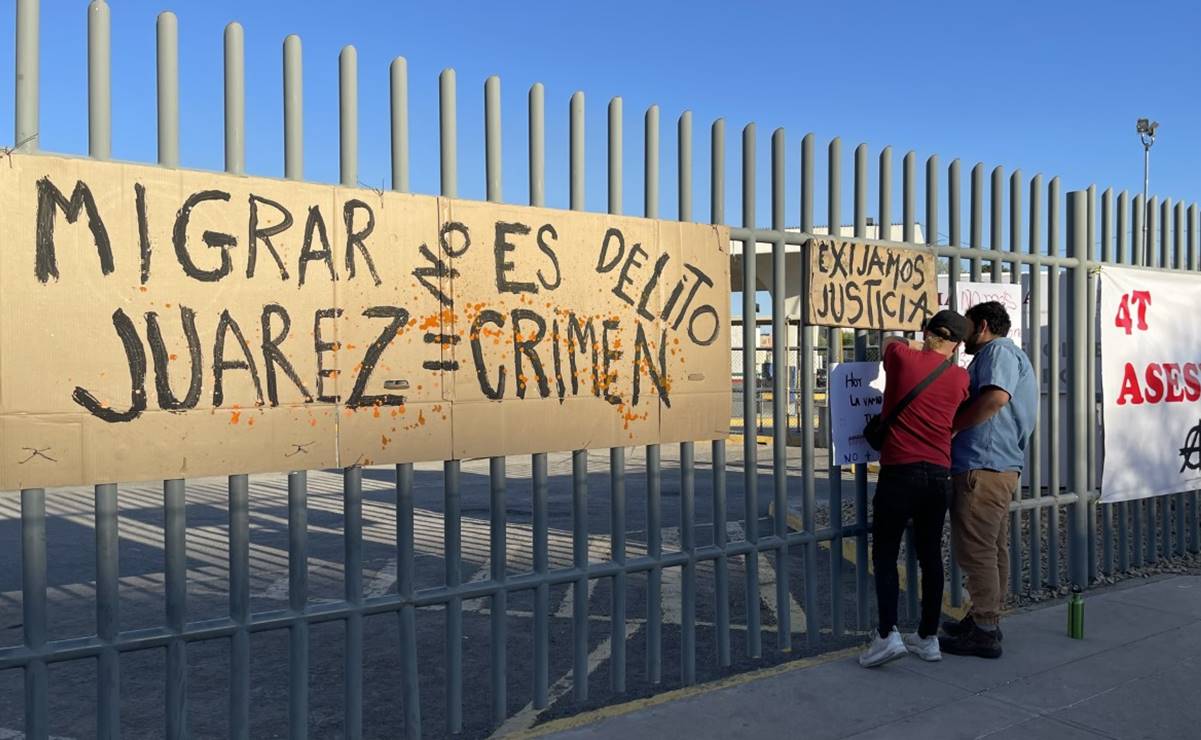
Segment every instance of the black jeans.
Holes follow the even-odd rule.
[[[897,566],[900,544],[909,520],[914,522],[914,542],[917,558],[921,568],[921,619],[918,635],[925,637],[937,634],[941,612],[944,584],[944,574],[941,547],[942,531],[951,493],[951,477],[948,468],[922,462],[881,467],[873,503],[873,559],[881,636],[885,638],[897,622],[899,587]]]

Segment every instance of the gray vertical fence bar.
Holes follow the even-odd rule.
[[[1145,264],[1145,257],[1144,243],[1145,239],[1144,226],[1146,215],[1146,209],[1142,194],[1136,194],[1133,199],[1131,214],[1132,252],[1131,263],[1135,265]],[[1143,542],[1143,521],[1144,501],[1136,500],[1128,503],[1131,520],[1130,525],[1132,556],[1132,563],[1134,567],[1142,567],[1145,557]]]
[[[773,533],[785,543],[787,537],[788,498],[787,457],[788,401],[787,322],[785,312],[786,270],[785,243],[778,238],[772,245],[772,318],[773,468],[774,500]],[[777,649],[786,652],[791,650],[791,602],[789,570],[789,552],[786,544],[782,544],[776,551],[776,578]],[[771,146],[771,220],[773,230],[781,231],[785,230],[785,179],[786,137],[783,128],[773,131]]]
[[[528,95],[529,118],[528,127],[529,173],[529,200],[531,206],[545,206],[545,89],[541,83],[536,83],[530,87]]]
[[[231,653],[229,674],[230,736],[236,738],[248,738],[250,718],[250,635],[248,629],[251,616],[250,597],[249,548],[249,486],[248,475],[231,475],[228,482],[229,496],[229,614],[237,628],[231,637]]]
[[[360,610],[363,604],[362,559],[362,468],[357,465],[343,469],[344,563],[344,584],[345,600],[355,609],[346,617],[345,646],[345,731],[347,737],[357,738],[362,736],[363,646],[363,616]]]
[[[1171,269],[1173,265],[1173,253],[1171,247],[1172,215],[1172,198],[1166,198],[1160,203],[1159,232],[1160,241],[1159,262],[1158,266],[1165,269]]]
[[[1115,257],[1118,264],[1126,262],[1128,258],[1128,244],[1127,240],[1128,230],[1128,214],[1130,205],[1127,191],[1123,190],[1118,197],[1116,211],[1116,234]],[[1129,502],[1123,501],[1116,504],[1116,511],[1118,523],[1117,564],[1118,571],[1128,570],[1130,561],[1129,552]]]
[[[159,14],[156,25],[157,109],[157,125],[158,163],[168,167],[177,167],[179,163],[179,90],[178,67],[178,23],[175,15],[169,11]]]
[[[799,294],[801,298],[801,357],[800,368],[801,390],[802,468],[803,484],[802,517],[805,532],[811,534],[815,531],[816,499],[816,476],[814,426],[815,406],[815,367],[814,328],[808,325],[809,307],[809,255],[806,250],[800,257],[801,270]],[[821,613],[817,587],[818,543],[814,540],[806,543],[804,566],[806,633],[808,645],[814,649],[820,642]],[[813,133],[808,133],[802,139],[801,160],[801,230],[812,234],[814,227],[815,158]]]
[[[723,668],[731,665],[729,598],[729,570],[726,549],[728,539],[726,483],[726,440],[719,439],[712,442],[713,518],[713,543],[721,551],[714,562],[715,580],[715,639],[719,666]],[[717,119],[711,126],[710,191],[710,223],[723,224],[725,219],[725,119]]]
[[[1059,285],[1060,268],[1051,264],[1048,268],[1047,291],[1048,317],[1048,415],[1046,421],[1046,437],[1048,441],[1048,486],[1050,495],[1058,496],[1060,492],[1062,456],[1060,416],[1059,412],[1060,376],[1061,299]],[[1047,560],[1047,584],[1056,589],[1060,585],[1059,550],[1060,513],[1058,505],[1052,504],[1048,510]],[[1049,182],[1047,197],[1047,253],[1052,256],[1059,256],[1060,190],[1060,179],[1054,176]]]
[[[166,737],[172,740],[188,737],[187,714],[187,644],[182,635],[186,625],[187,574],[186,567],[186,511],[185,482],[182,478],[164,481],[165,528],[164,533],[165,563],[166,627],[173,635],[167,647],[166,705]]]
[[[348,737],[356,738],[362,736],[363,628],[361,608],[363,600],[362,577],[362,510],[361,467],[353,466],[343,470],[344,570],[345,600],[355,608],[346,618],[344,667],[345,713],[345,732]],[[343,186],[355,187],[358,180],[358,117],[357,52],[354,46],[345,46],[339,54],[339,131],[340,181]]]
[[[589,559],[587,501],[588,493],[588,454],[586,450],[575,450],[572,457],[573,469],[573,565],[581,574],[572,585],[573,611],[573,696],[576,702],[586,701],[588,696],[588,580],[587,571]],[[583,92],[575,92],[570,99],[569,120],[569,157],[570,209],[584,210],[584,179],[585,172],[584,145],[585,130],[584,123],[585,101]]]
[[[500,79],[496,76],[489,76],[485,82],[484,108],[485,128],[485,167],[486,197],[489,202],[499,202],[503,199],[502,180],[502,165]]]
[[[1016,170],[1011,173],[1009,199],[1009,252],[1015,256],[1020,252],[1022,236],[1021,197],[1022,174],[1020,170]],[[1022,585],[1023,555],[1021,536],[1022,512],[1016,508],[1011,512],[1010,527],[1010,592],[1015,594],[1019,592]],[[1010,264],[1010,283],[1021,286],[1023,264],[1015,259]],[[1018,503],[1022,497],[1022,486],[1020,482],[1013,492],[1014,503]],[[1017,315],[1013,320],[1018,327],[1022,325],[1022,307],[1018,306]]]
[[[1116,223],[1115,232],[1115,241],[1114,260],[1118,265],[1127,262],[1128,236],[1129,221],[1128,220],[1129,196],[1127,191],[1123,190],[1118,194],[1115,216]]]
[[[1096,352],[1096,321],[1086,320],[1086,346],[1091,349],[1085,355],[1085,418],[1086,432],[1082,451],[1086,452],[1086,464],[1087,474],[1083,488],[1087,492],[1086,531],[1086,542],[1087,582],[1092,583],[1097,577],[1097,522],[1098,506],[1093,497],[1095,486],[1096,437],[1094,431],[1097,427],[1096,416],[1095,360]],[[1085,239],[1087,260],[1096,259],[1095,218],[1096,187],[1091,184],[1086,191],[1086,235]],[[1096,294],[1094,290],[1088,290],[1084,302],[1086,317],[1094,317],[1096,312]]]
[[[390,65],[390,101],[391,123],[390,129],[392,172],[392,190],[399,192],[408,192],[410,188],[409,173],[410,150],[409,144],[408,96],[407,60],[403,57],[396,57]]]
[[[302,46],[300,38],[295,35],[290,35],[285,38],[283,46],[283,94],[284,116],[284,153],[285,177],[289,179],[303,179],[303,81]]]
[[[22,607],[24,642],[27,651],[38,652],[44,648],[47,638],[47,571],[45,513],[45,490],[39,488],[21,490],[22,592]],[[49,736],[47,663],[42,659],[33,659],[27,665],[25,671],[25,736],[41,740]]]
[[[188,737],[187,716],[187,645],[181,636],[186,624],[186,516],[185,481],[178,479],[164,481],[164,500],[165,520],[164,533],[166,612],[166,626],[174,635],[167,646],[165,706],[165,736],[172,740]],[[178,27],[174,14],[165,11],[157,17],[157,54],[158,156],[160,165],[176,168],[179,164],[179,92],[178,69]]]
[[[508,591],[501,587],[491,597],[491,633],[490,637],[491,661],[492,722],[499,725],[507,716],[507,639],[506,621],[508,617],[507,600]],[[491,457],[490,462],[490,573],[492,582],[503,585],[507,579],[506,514],[506,461],[504,457]]]
[[[892,156],[892,146],[884,146],[879,155],[878,167],[877,238],[891,240]],[[903,190],[902,197],[905,198],[907,194]]]
[[[1159,232],[1160,241],[1159,260],[1159,267],[1169,270],[1173,268],[1173,256],[1171,246],[1172,218],[1172,198],[1165,198],[1160,205]],[[1158,508],[1160,529],[1161,555],[1166,559],[1171,557],[1172,551],[1172,542],[1171,509],[1176,495],[1154,497],[1155,504]]]
[[[95,487],[96,545],[97,583],[96,587],[97,637],[108,644],[100,655],[97,672],[97,738],[116,738],[120,736],[120,670],[119,654],[111,645],[119,634],[119,542],[117,492],[117,484],[102,484]]]
[[[1185,207],[1183,202],[1176,202],[1174,212],[1173,240],[1174,248],[1174,269],[1180,273],[1188,269],[1185,250],[1186,246],[1185,233]],[[1172,496],[1175,516],[1175,545],[1170,551],[1177,555],[1183,555],[1185,551],[1185,493],[1177,493]],[[1165,552],[1168,544],[1165,540]]]
[[[926,244],[931,245],[938,244],[938,194],[938,155],[932,155],[927,159],[925,178],[926,193],[924,235]],[[919,570],[916,551],[914,529],[911,523],[906,529],[906,585],[908,614],[915,619],[920,615],[918,574]],[[915,155],[912,151],[907,154],[904,180],[906,219],[905,229],[908,233],[906,241],[911,242],[915,241],[915,226],[913,222],[916,217],[914,202],[916,195]],[[949,273],[948,291],[953,306],[955,300],[956,275]],[[952,566],[958,568],[952,556]]]
[[[95,485],[96,636],[107,645],[99,655],[97,669],[97,737],[106,739],[120,737],[120,663],[118,651],[111,646],[119,631],[119,542],[117,488],[115,484]],[[111,155],[111,39],[109,6],[102,0],[92,0],[88,7],[88,90],[89,156],[98,159],[108,159]]]
[[[647,554],[656,561],[655,565],[648,571],[647,608],[647,640],[646,655],[648,680],[653,684],[661,683],[662,602],[661,595],[662,570],[657,561],[662,553],[661,491],[661,453],[659,444],[651,444],[646,447],[647,507]],[[652,105],[647,110],[644,117],[644,216],[658,219],[659,185],[659,107]]]
[[[1030,332],[1027,338],[1027,351],[1033,374],[1041,388],[1043,374],[1042,359],[1043,332],[1040,318],[1042,307],[1042,265],[1036,262],[1031,264],[1029,272],[1029,294],[1028,323]],[[1035,506],[1029,513],[1030,573],[1030,590],[1037,593],[1042,587],[1042,507]],[[1035,410],[1035,422],[1030,441],[1028,478],[1031,498],[1038,498],[1042,496],[1043,463],[1041,442],[1042,436],[1041,399]],[[1042,176],[1037,174],[1030,181],[1029,207],[1028,254],[1041,255],[1041,230]]]
[[[1158,543],[1159,535],[1157,529],[1156,513],[1159,502],[1156,497],[1141,499],[1139,503],[1144,509],[1146,524],[1146,559],[1148,563],[1154,563],[1158,561]],[[1144,253],[1147,266],[1160,267],[1159,253],[1155,248],[1159,225],[1157,218],[1157,199],[1153,196],[1148,199],[1146,206],[1146,226],[1145,249]]]
[[[339,139],[340,181],[342,185],[350,187],[357,186],[358,174],[358,119],[357,52],[354,46],[344,46],[339,55]]]
[[[308,571],[307,566],[307,471],[289,473],[288,480],[289,584],[289,611],[294,615],[302,614],[307,604]],[[308,737],[309,625],[304,619],[293,624],[289,631],[289,736],[294,740],[300,740]]]
[[[978,163],[971,169],[970,196],[970,231],[969,244],[974,249],[983,249],[983,217],[982,213],[984,193],[984,171],[982,163]],[[980,260],[973,258],[969,261],[972,282],[979,282],[982,278],[982,266]]]
[[[441,195],[457,198],[457,107],[454,69],[447,68],[441,72],[439,79],[439,139]],[[446,607],[446,679],[447,731],[453,735],[462,731],[462,652],[463,633],[461,596],[455,595],[449,598]],[[461,584],[462,577],[461,556],[461,499],[460,482],[461,464],[459,460],[444,461],[444,546],[446,586],[456,590]]]
[[[589,563],[587,499],[588,491],[588,467],[587,450],[578,450],[573,453],[573,498],[572,502],[573,524],[573,567],[582,574],[573,583],[572,591],[573,605],[573,696],[577,703],[586,701],[588,696],[588,629],[587,625],[588,609],[588,577],[586,573]]]
[[[1072,584],[1084,588],[1088,582],[1087,544],[1088,506],[1087,486],[1088,480],[1087,435],[1092,433],[1087,426],[1087,354],[1089,350],[1087,335],[1088,256],[1091,250],[1087,240],[1087,193],[1082,191],[1068,193],[1067,228],[1068,256],[1080,261],[1077,266],[1070,268],[1068,299],[1070,326],[1069,394],[1071,423],[1069,429],[1070,486],[1079,497],[1072,507],[1072,519],[1074,525],[1069,532],[1069,547]]]
[[[14,147],[16,151],[33,152],[39,149],[39,110],[40,106],[39,51],[40,0],[18,0],[16,8],[15,61]]]
[[[490,680],[492,696],[492,719],[495,724],[501,724],[507,716],[507,590],[500,588],[492,595],[490,607]],[[503,584],[507,577],[506,459],[501,456],[489,459],[490,473],[490,576],[494,583]],[[490,76],[485,83],[485,165],[486,197],[489,202],[499,202],[503,199],[502,184],[502,162],[501,93],[499,76]]]
[[[681,493],[681,548],[687,557],[682,572],[681,605],[681,680],[686,685],[696,682],[696,600],[695,475],[695,447],[692,441],[680,443]],[[678,119],[677,136],[677,154],[678,198],[677,217],[680,222],[692,221],[692,113],[686,110]]]
[[[286,179],[303,179],[303,79],[301,39],[290,34],[283,43],[284,169]],[[288,474],[289,590],[289,610],[294,616],[303,613],[307,603],[307,471],[295,471]],[[294,740],[308,738],[309,622],[300,619],[289,628],[289,736]]]
[[[833,455],[828,455],[828,473],[830,525],[834,535],[830,543],[831,597],[831,630],[835,639],[843,637],[842,573],[843,553],[842,526],[842,471]],[[840,138],[833,138],[828,147],[827,197],[829,234],[836,237],[840,235],[841,213],[841,149]],[[829,391],[828,374],[834,363],[841,361],[841,330],[829,328],[827,346],[827,395]],[[828,429],[828,451],[832,450],[833,443],[832,429]],[[828,412],[826,426],[830,427],[830,416]]]
[[[869,591],[872,587],[868,572],[868,545],[867,534],[868,518],[867,467],[865,463],[856,463],[853,468],[855,478],[856,516],[856,525],[859,531],[855,538],[856,624],[859,630],[865,630],[869,627],[868,612]],[[866,238],[867,202],[867,148],[864,143],[855,148],[853,164],[853,204],[854,234],[856,238]],[[854,361],[867,361],[867,331],[857,329],[854,334]]]
[[[610,689],[615,693],[623,693],[626,689],[626,578],[624,568],[612,576],[610,610]],[[610,458],[610,556],[613,561],[624,566],[626,559],[626,525],[625,448],[615,447],[609,450]],[[623,100],[615,96],[608,105],[608,160],[607,165],[608,213],[621,214],[623,205]],[[647,632],[648,645],[651,640],[649,618],[652,612],[651,595],[652,579],[648,573]],[[651,527],[648,522],[648,539]]]
[[[457,590],[462,580],[461,541],[461,503],[460,480],[461,465],[458,460],[444,461],[444,501],[443,524],[445,584],[449,589]],[[446,695],[447,717],[447,729],[450,734],[462,732],[462,598],[455,595],[448,598],[446,610]]]
[[[962,247],[962,197],[961,164],[959,159],[953,159],[948,168],[948,245],[954,247]],[[949,598],[951,606],[958,608],[962,606],[963,599],[962,578],[956,554],[953,548],[949,551]],[[953,310],[958,309],[957,292],[955,286],[962,273],[961,258],[954,256],[949,260],[948,275],[948,292]],[[910,614],[916,616],[916,606],[911,606]],[[911,589],[914,582],[911,575]]]
[[[1101,262],[1107,264],[1112,262],[1113,192],[1108,188],[1102,193],[1101,210]],[[1097,505],[1101,515],[1102,562],[1101,567],[1102,571],[1107,577],[1113,573],[1113,530],[1112,518],[1114,506],[1107,504]],[[1097,309],[1095,288],[1090,288],[1089,295],[1090,309],[1088,313],[1091,337],[1089,343],[1090,359],[1096,356],[1096,313]],[[1094,369],[1089,373],[1090,383],[1094,385],[1089,397],[1093,416],[1089,425],[1090,439],[1097,427],[1096,407],[1099,400],[1095,386],[1096,366],[1093,358]],[[1094,479],[1090,487],[1090,491],[1099,488],[1095,479],[1096,459],[1096,450],[1090,460],[1090,474]]]
[[[421,737],[420,692],[417,653],[417,640],[415,622],[415,608],[412,603],[415,584],[415,548],[413,518],[414,510],[413,498],[414,470],[412,463],[396,464],[396,529],[397,593],[403,603],[399,612],[401,689],[405,720],[405,737],[411,739]],[[394,172],[394,185],[398,182]]]
[[[902,240],[910,244],[916,241],[916,154],[910,150],[903,158],[902,191],[902,205],[903,219]],[[908,526],[905,533],[906,551],[906,601],[907,613],[912,617],[919,615],[919,601],[918,570],[913,528]]]
[[[230,475],[228,482],[229,504],[229,615],[237,628],[230,639],[229,730],[231,738],[249,738],[250,694],[250,637],[248,629],[250,617],[249,566],[248,475]],[[244,36],[242,27],[237,22],[226,25],[224,36],[224,139],[225,171],[234,174],[243,174],[245,166]]]
[[[89,156],[96,159],[107,160],[111,155],[111,42],[109,5],[103,0],[92,0],[88,6],[88,105]]]
[[[235,22],[226,26],[224,36],[224,115],[225,119],[224,136],[225,171],[234,174],[243,174],[245,167],[245,113],[244,64],[244,33],[241,25]]]
[[[545,92],[542,83],[536,83],[529,89],[528,100],[529,200],[531,206],[545,206]],[[540,581],[535,590],[533,650],[533,704],[536,709],[544,709],[549,703],[549,656],[550,652],[549,621],[550,596],[548,583]],[[547,454],[537,452],[532,459],[533,532],[534,569],[540,576],[548,573],[548,500],[549,490]]]
[[[757,344],[756,267],[757,243],[753,237],[742,244],[743,391],[744,483],[744,514],[746,539],[753,544],[758,543],[757,436],[756,398],[758,394],[755,366],[755,348]],[[750,553],[745,556],[745,599],[747,615],[747,656],[757,659],[761,656],[760,607],[760,590],[757,553]],[[742,145],[742,226],[750,230],[755,228],[755,123],[749,123],[743,128]]]
[[[719,666],[723,668],[729,667],[732,662],[730,642],[728,566],[728,559],[725,553],[728,541],[726,483],[726,448],[724,440],[717,440],[712,443],[713,521],[713,543],[721,551],[714,564],[715,574],[715,592],[714,596],[716,621],[715,627],[717,654]],[[719,127],[714,126],[714,135],[716,141]],[[724,124],[720,128],[724,134]]]
[[[1002,167],[998,166],[992,170],[990,188],[990,216],[989,249],[998,254],[1002,248],[1004,196],[1004,176]],[[994,258],[992,262],[992,271],[991,282],[996,283],[1002,282],[1003,269],[1001,260]]]
[[[1199,262],[1201,255],[1198,251],[1199,246],[1198,213],[1197,204],[1189,204],[1187,211],[1187,270],[1196,272],[1200,267]],[[1187,513],[1189,524],[1188,550],[1196,554],[1201,548],[1201,522],[1198,510],[1198,491],[1194,490],[1188,493],[1188,506]]]
[[[544,709],[549,703],[548,677],[549,671],[549,585],[542,579],[535,590],[533,690],[533,704],[536,709]],[[543,452],[534,456],[532,462],[533,523],[534,529],[533,547],[534,571],[540,576],[545,576],[549,569],[548,544],[548,504],[549,490],[547,457]]]

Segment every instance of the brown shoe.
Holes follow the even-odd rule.
[[[939,638],[940,648],[943,652],[951,655],[970,656],[994,659],[1001,657],[1002,653],[1002,647],[997,635],[983,630],[973,624],[971,628],[956,636],[944,636]]]

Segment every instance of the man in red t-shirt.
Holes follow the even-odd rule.
[[[944,364],[950,365],[909,403],[889,425],[880,460],[881,467],[873,500],[873,557],[879,618],[878,632],[859,660],[864,667],[876,666],[911,652],[927,661],[941,660],[937,635],[943,595],[942,532],[951,493],[950,457],[952,426],[957,409],[968,397],[968,374],[952,362],[957,347],[973,330],[971,322],[956,312],[945,310],[934,315],[925,323],[923,341],[908,341],[900,337],[886,337],[881,347],[886,380],[881,416],[887,419],[903,397]],[[899,584],[896,564],[903,535],[910,519],[914,524],[914,543],[921,570],[921,621],[916,634],[901,636],[896,627]]]

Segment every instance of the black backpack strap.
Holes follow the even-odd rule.
[[[880,422],[883,429],[887,429],[913,400],[917,397],[927,388],[944,372],[952,365],[952,357],[948,357],[933,370],[920,382],[905,395],[891,411],[887,417],[882,417]]]

